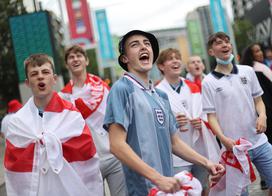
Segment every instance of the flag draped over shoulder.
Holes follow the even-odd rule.
[[[71,101],[77,108],[81,113],[84,119],[87,121],[88,125],[92,127],[92,131],[96,131],[100,134],[106,131],[102,127],[103,122],[105,114],[106,106],[106,99],[109,93],[109,88],[107,84],[103,80],[96,76],[91,74],[87,74],[84,88],[82,88],[74,93],[73,90],[74,85],[72,80],[61,90],[60,96],[67,100]]]
[[[192,136],[192,147],[198,152],[210,160],[214,162],[219,162],[219,156],[220,150],[214,135],[213,133],[207,124],[207,117],[202,114],[202,103],[200,89],[194,84],[191,81],[181,78],[184,84],[182,85],[187,85],[191,92],[191,96],[186,99],[191,99],[191,107],[190,111],[183,106],[182,101],[182,94],[183,94],[182,90],[178,93],[172,89],[166,79],[163,79],[158,86],[162,90],[167,93],[173,113],[176,115],[180,113],[184,113],[189,120],[201,118],[202,122],[202,129],[201,131],[194,129],[191,125],[189,131],[193,131]]]
[[[209,196],[228,196],[241,195],[242,191],[250,184],[255,181],[256,177],[253,169],[247,150],[253,145],[245,139],[240,139],[236,141],[236,145],[233,147],[233,151],[222,151],[221,156],[221,162],[225,167],[226,172],[216,184],[214,184],[210,190]]]
[[[99,161],[90,131],[80,113],[72,104],[62,99],[54,92],[53,96],[49,103],[45,109],[42,118],[38,115],[38,110],[34,103],[33,98],[30,98],[23,108],[14,115],[10,121],[6,137],[6,149],[4,161],[6,188],[9,196],[54,196],[65,195],[70,196],[78,195],[83,196],[96,195],[103,196],[103,185],[101,175],[99,169]]]

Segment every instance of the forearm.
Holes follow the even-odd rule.
[[[207,168],[207,167],[209,160],[203,156],[198,153],[194,150],[188,145],[180,139],[178,135],[174,135],[176,136],[172,136],[172,150],[173,154],[174,154],[183,159],[189,162],[199,165],[201,165]]]
[[[207,114],[209,124],[211,128],[214,133],[218,138],[220,141],[224,140],[225,136],[224,137],[223,131],[222,131],[217,119],[215,114],[213,113],[211,114]]]
[[[142,176],[148,179],[155,184],[156,184],[156,179],[160,178],[161,175],[154,169],[147,164],[142,160],[140,158],[132,149],[126,142],[125,138],[122,136],[122,132],[125,132],[120,125],[114,124],[110,126],[109,137],[110,135],[110,149],[113,154],[124,164],[128,166],[131,169],[138,173]],[[121,137],[118,135],[121,130]]]
[[[254,99],[255,106],[258,116],[261,116],[266,118],[266,111],[265,107],[264,102],[263,102],[261,97],[258,97]]]
[[[267,127],[267,119],[265,106],[263,102],[261,97],[257,97],[255,98],[254,99],[255,107],[258,114],[258,117],[256,121],[256,131],[259,135],[260,134],[266,131]]]
[[[224,135],[221,129],[217,119],[215,113],[210,113],[212,114],[208,114],[208,121],[211,128],[215,134],[221,142],[225,147],[227,150],[232,151],[233,147],[236,143],[233,139]]]

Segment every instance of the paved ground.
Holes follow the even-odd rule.
[[[0,172],[0,196],[6,196],[5,188],[4,184],[3,169],[3,165],[4,147],[4,143],[3,139],[0,138]],[[250,196],[263,196],[267,195],[267,191],[262,191],[260,188],[260,180],[257,172],[255,172],[257,176],[257,180],[251,185],[250,184],[249,190]],[[108,189],[106,187],[106,196],[110,196]]]

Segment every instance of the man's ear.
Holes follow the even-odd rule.
[[[25,82],[25,84],[28,88],[29,86],[29,81],[26,77]]]
[[[158,69],[163,72],[164,70],[164,65],[162,64],[157,64]]]
[[[128,62],[128,58],[124,55],[121,56],[121,61],[125,64],[129,63]]]
[[[69,69],[69,67],[67,63],[65,61],[65,65],[66,69],[70,70]]]
[[[53,75],[54,79],[54,86],[57,82],[58,78],[56,74]]]
[[[208,49],[208,53],[210,56],[214,56],[214,53],[212,49]]]
[[[86,67],[89,66],[89,59],[90,58],[86,57]]]

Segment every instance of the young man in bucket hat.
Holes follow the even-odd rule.
[[[154,35],[140,30],[133,30],[124,35],[119,43],[119,49],[120,55],[118,59],[119,63],[126,72],[113,86],[110,92],[104,122],[104,128],[109,131],[111,153],[112,152],[123,164],[124,171],[129,195],[146,196],[151,188],[155,186],[160,190],[169,193],[177,192],[180,188],[179,181],[173,177],[172,152],[178,156],[196,164],[202,165],[210,171],[214,175],[220,176],[224,169],[221,165],[213,163],[197,153],[179,139],[176,133],[177,129],[175,118],[172,113],[168,99],[166,94],[161,91],[154,88],[151,80],[149,80],[148,74],[159,53],[159,48],[157,40]]]

